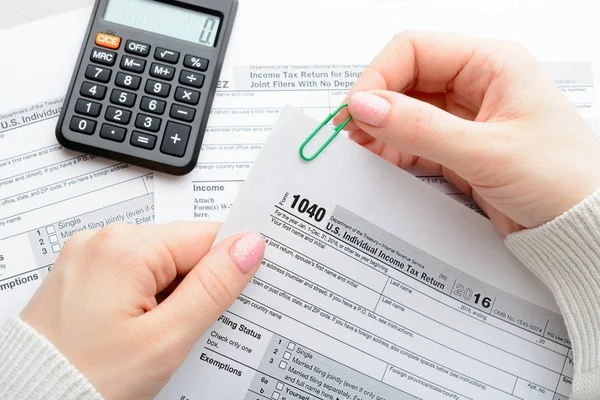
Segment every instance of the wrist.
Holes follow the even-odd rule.
[[[80,372],[48,340],[19,318],[13,317],[7,321],[0,329],[0,399],[18,399],[25,398],[33,400],[75,399],[90,400],[102,400],[101,396]]]

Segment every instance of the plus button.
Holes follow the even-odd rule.
[[[179,136],[180,135],[176,134],[170,138],[173,142],[173,144],[177,144],[178,142],[182,140]]]

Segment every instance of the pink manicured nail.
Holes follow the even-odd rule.
[[[255,233],[249,233],[240,238],[232,247],[230,251],[230,256],[241,271],[244,274],[250,271],[259,263],[263,256],[265,251],[266,245],[265,241],[262,235]]]
[[[390,102],[383,98],[367,92],[354,93],[349,102],[349,111],[352,116],[359,121],[371,126],[378,127],[383,126],[389,115],[392,107]]]

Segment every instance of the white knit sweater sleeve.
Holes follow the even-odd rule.
[[[600,189],[584,201],[563,215],[541,227],[511,235],[507,238],[506,243],[509,249],[549,287],[555,296],[565,320],[573,348],[575,373],[571,400],[600,400]]]
[[[5,400],[76,400],[102,400],[101,396],[82,374],[44,337],[20,319],[13,316],[0,329],[0,399]]]

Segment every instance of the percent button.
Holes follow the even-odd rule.
[[[188,68],[203,72],[207,71],[209,64],[209,60],[202,58],[194,56],[188,55],[187,54],[184,60],[184,66]]]

